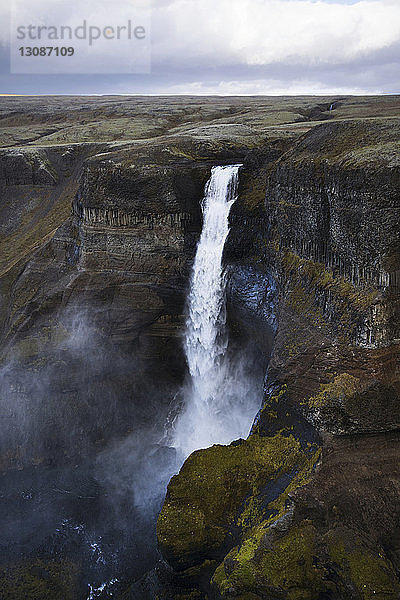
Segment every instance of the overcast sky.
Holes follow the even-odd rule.
[[[0,0],[0,92],[7,93],[190,94],[359,94],[400,93],[400,0],[153,0],[151,12],[151,70],[150,74],[60,75],[10,75],[9,54],[9,11],[6,0]],[[101,0],[52,0],[52,7],[59,7],[60,22],[78,6],[88,11],[96,11]],[[124,18],[127,4],[131,3],[133,7],[144,0],[106,0],[113,19]],[[50,0],[25,0],[31,14],[44,7]]]

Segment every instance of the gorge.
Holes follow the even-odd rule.
[[[0,309],[1,495],[0,588],[5,599],[231,600],[395,600],[400,597],[399,348],[399,141],[400,101],[398,97],[189,98],[114,97],[0,99],[0,173],[1,195]]]

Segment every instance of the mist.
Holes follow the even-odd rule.
[[[10,345],[0,370],[1,410],[0,439],[3,461],[1,479],[0,515],[2,523],[0,554],[3,561],[61,557],[80,562],[82,569],[82,599],[103,597],[128,577],[132,582],[138,579],[159,560],[156,545],[155,525],[169,479],[178,469],[175,450],[160,445],[173,395],[167,387],[153,384],[146,373],[142,359],[133,352],[124,353],[98,324],[105,321],[94,307],[70,306],[51,315],[52,327],[57,329],[57,341],[43,335],[48,323],[40,319],[29,331],[29,345],[34,344],[34,353],[27,352],[27,338],[15,338]]]
[[[2,464],[0,510],[3,526],[0,552],[3,562],[36,559],[68,559],[81,565],[80,587],[82,599],[106,598],[144,580],[155,567],[163,564],[156,542],[156,524],[169,481],[192,451],[216,444],[227,444],[248,434],[261,403],[263,372],[255,347],[229,338],[226,304],[226,276],[222,261],[224,246],[229,230],[229,210],[236,198],[239,166],[215,168],[206,192],[203,209],[205,217],[187,298],[187,318],[181,341],[188,364],[182,363],[183,383],[165,377],[165,364],[149,365],[136,343],[127,344],[113,337],[113,316],[86,297],[83,305],[78,301],[38,314],[8,340],[0,370],[0,404],[2,419],[0,426]]]

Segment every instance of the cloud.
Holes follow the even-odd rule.
[[[153,61],[181,67],[189,66],[218,66],[231,64],[266,65],[277,62],[292,64],[317,65],[322,63],[337,64],[351,61],[389,46],[400,39],[400,4],[387,3],[376,0],[363,0],[351,5],[325,3],[321,1],[300,0],[202,0],[201,4],[193,0],[177,0],[153,7]]]
[[[238,95],[245,96],[264,95],[268,96],[293,95],[358,95],[379,94],[381,90],[377,88],[359,87],[352,85],[345,86],[329,85],[323,83],[310,80],[296,80],[288,82],[284,80],[274,80],[260,79],[262,80],[246,81],[235,80],[203,83],[199,81],[195,82],[173,85],[168,88],[168,94],[175,95],[180,95],[184,94],[206,96],[218,94],[223,96]]]
[[[113,75],[80,77],[76,76],[42,77],[35,80],[35,91],[59,93],[146,93],[245,94],[336,94],[395,93],[399,91],[400,1],[391,0],[201,0],[152,0],[152,65],[150,75],[122,76]],[[32,91],[32,78],[11,77],[3,77],[2,90],[8,92]],[[112,18],[116,21],[126,15],[126,4],[138,5],[135,0],[119,0],[113,5]],[[53,11],[64,17],[77,0],[69,3],[59,2],[53,3]],[[89,16],[95,7],[99,10],[99,1],[85,0]],[[6,39],[6,19],[0,19],[0,39]],[[43,7],[50,0],[37,0],[35,6]]]

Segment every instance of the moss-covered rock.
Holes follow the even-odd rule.
[[[253,518],[247,521],[248,527],[243,529],[241,543],[229,553],[221,564],[216,570],[212,581],[221,597],[229,597],[244,593],[275,593],[279,576],[287,583],[314,580],[317,588],[321,587],[316,577],[317,573],[310,567],[310,557],[311,549],[314,545],[313,536],[314,530],[307,521],[307,527],[297,532],[296,528],[289,529],[290,539],[286,542],[281,533],[287,532],[293,518],[293,494],[308,482],[320,455],[320,449],[311,452],[308,458],[279,496],[274,498],[264,507],[259,504],[259,498],[250,499],[253,505]],[[270,557],[273,563],[270,567],[269,582],[264,584],[267,578],[264,566],[260,564],[262,552],[267,549],[269,553],[265,560]],[[246,509],[241,516],[241,523],[246,522]],[[297,571],[293,568],[293,564],[297,564]],[[303,548],[305,539],[308,544]],[[274,542],[282,538],[282,542]],[[306,561],[304,554],[308,552]],[[291,557],[287,549],[290,548]]]
[[[400,584],[390,561],[381,547],[370,548],[359,538],[355,538],[351,531],[333,531],[324,536],[330,559],[340,575],[343,583],[347,587],[355,589],[362,600],[372,600],[376,598],[383,598],[394,599],[400,597]]]
[[[3,600],[74,600],[78,597],[78,567],[74,564],[65,560],[61,561],[51,560],[37,560],[33,561],[9,565],[0,569],[0,595]]]
[[[381,550],[374,551],[349,531],[322,535],[311,520],[304,520],[290,528],[283,534],[277,529],[257,529],[242,546],[231,551],[224,561],[216,570],[213,581],[218,598],[238,598],[257,593],[263,598],[278,598],[284,600],[319,600],[326,597],[335,600],[354,598],[362,600],[371,600],[375,598],[395,600],[398,596],[400,588],[396,575],[390,562]]]
[[[231,552],[224,562],[217,570],[214,576],[214,581],[222,598],[234,597],[235,594],[261,592],[264,596],[284,598],[291,600],[317,600],[321,592],[327,592],[332,586],[325,581],[326,575],[324,568],[316,565],[317,550],[316,531],[311,523],[306,522],[292,528],[282,537],[272,541],[268,530],[262,534],[259,530],[256,535],[248,540],[245,546]]]
[[[247,440],[227,446],[214,446],[208,449],[195,452],[186,461],[179,474],[172,479],[169,485],[165,502],[159,518],[157,530],[159,545],[164,556],[176,570],[182,570],[199,563],[208,558],[221,558],[234,544],[240,530],[252,524],[263,504],[262,492],[268,487],[268,482],[276,482],[282,474],[291,474],[303,468],[308,460],[307,454],[294,437],[278,434],[273,437],[265,438],[255,434]]]

